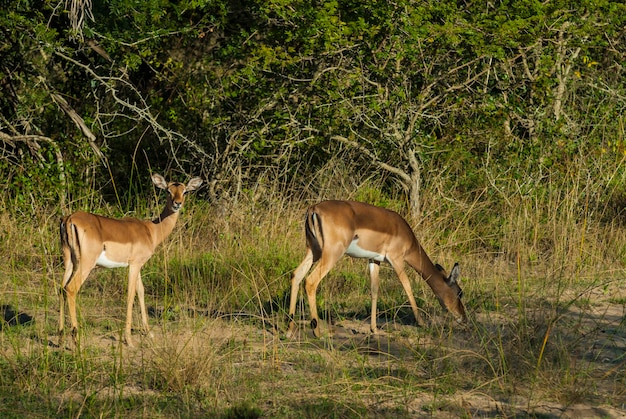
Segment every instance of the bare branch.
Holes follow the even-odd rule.
[[[87,138],[89,144],[96,154],[101,160],[105,160],[105,157],[99,148],[94,142],[96,138],[95,134],[87,127],[84,121],[77,113],[67,102],[63,97],[56,93],[49,92],[53,101],[67,114],[83,133]]]
[[[366,155],[373,162],[381,168],[391,173],[396,175],[402,179],[402,181],[406,183],[406,185],[410,185],[411,180],[411,176],[402,170],[396,167],[390,165],[382,161],[373,153],[367,148],[363,146],[357,142],[349,139],[345,137],[338,135],[333,135],[329,139],[341,142],[351,147],[356,149]]]
[[[157,136],[163,142],[163,135],[167,140],[172,150],[171,156],[181,168],[182,166],[176,157],[176,148],[181,144],[186,144],[189,148],[203,157],[212,160],[213,156],[206,152],[203,148],[180,133],[166,128],[157,120],[157,116],[152,113],[149,106],[141,94],[132,83],[122,77],[102,76],[98,74],[90,67],[68,56],[57,50],[55,54],[64,59],[81,68],[97,81],[110,94],[114,101],[124,109],[131,111],[138,119],[145,122],[150,126]],[[134,94],[137,101],[135,102],[120,96],[117,86],[122,86]],[[117,116],[130,116],[121,114]]]

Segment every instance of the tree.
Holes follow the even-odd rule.
[[[337,148],[349,148],[362,166],[386,173],[407,195],[411,213],[419,215],[424,205],[423,191],[443,172],[450,174],[445,189],[471,193],[490,181],[481,178],[487,150],[492,164],[522,176],[549,166],[564,167],[579,147],[596,148],[610,135],[619,135],[619,114],[623,107],[624,5],[618,1],[460,3],[455,1],[343,2],[193,0],[140,2],[118,0],[98,3],[76,0],[68,3],[68,15],[56,3],[42,2],[32,8],[27,2],[15,1],[1,12],[0,79],[7,94],[0,98],[3,119],[0,127],[8,161],[24,155],[33,157],[24,174],[43,164],[45,179],[84,179],[86,173],[130,182],[135,168],[150,165],[198,173],[211,180],[211,195],[238,194],[269,168],[289,178],[307,177],[326,163]]]

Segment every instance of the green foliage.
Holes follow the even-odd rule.
[[[253,419],[262,417],[262,411],[260,408],[252,406],[248,403],[244,403],[244,404],[232,407],[226,410],[221,417],[223,419]]]
[[[418,188],[447,190],[465,200],[480,196],[491,185],[483,167],[523,184],[527,176],[546,180],[546,172],[562,177],[578,156],[595,155],[611,171],[619,170],[624,132],[623,42],[626,11],[623,1],[506,1],[486,4],[449,1],[401,2],[353,1],[288,1],[157,0],[97,2],[78,34],[56,3],[13,2],[1,11],[0,80],[6,93],[0,99],[2,143],[5,151],[0,169],[19,205],[28,206],[28,195],[54,200],[89,185],[103,190],[106,197],[125,196],[155,168],[197,173],[216,182],[211,197],[242,194],[270,169],[288,184],[316,196],[314,175],[338,153],[351,150],[356,177],[384,179],[385,194],[396,197]],[[90,146],[76,123],[76,115],[96,135],[95,144]],[[103,166],[93,151],[94,145],[104,152],[108,162]],[[56,93],[65,99],[75,115],[57,103]]]

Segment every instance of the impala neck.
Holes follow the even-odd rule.
[[[171,203],[168,198],[168,203],[162,212],[158,217],[151,221],[153,228],[153,238],[155,246],[159,244],[166,238],[170,235],[174,228],[178,218],[180,212],[176,212],[171,209]]]
[[[406,262],[418,272],[431,288],[436,295],[440,296],[448,286],[447,285],[443,273],[437,269],[419,243],[416,243],[413,250],[406,257]]]

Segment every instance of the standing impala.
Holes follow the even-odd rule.
[[[142,267],[150,258],[159,244],[172,232],[185,199],[185,194],[198,188],[203,180],[197,177],[191,179],[187,185],[176,182],[167,182],[161,175],[153,174],[152,181],[156,186],[169,192],[167,203],[160,216],[151,221],[144,221],[133,218],[113,219],[83,212],[76,212],[60,221],[60,233],[65,269],[60,296],[61,301],[59,331],[61,345],[63,340],[65,299],[68,304],[73,336],[76,343],[78,325],[76,311],[76,299],[79,289],[95,266],[109,268],[128,267],[128,288],[127,311],[124,339],[128,345],[132,347],[131,332],[132,310],[136,293],[138,297],[143,325],[146,333],[150,333],[144,299],[144,288],[140,273]]]
[[[294,317],[300,283],[314,263],[318,263],[305,281],[305,287],[311,313],[311,326],[316,337],[320,337],[319,322],[316,304],[316,290],[321,281],[344,254],[357,258],[369,259],[369,270],[371,282],[371,331],[376,334],[376,306],[379,287],[379,270],[381,262],[386,261],[390,263],[397,275],[408,297],[416,322],[420,324],[420,318],[409,280],[404,270],[404,261],[419,273],[431,288],[443,306],[454,315],[459,323],[466,320],[465,310],[461,300],[462,292],[458,283],[459,268],[457,263],[448,276],[439,265],[434,265],[423,249],[406,221],[397,213],[386,209],[358,202],[333,200],[319,203],[308,208],[306,215],[305,228],[307,250],[305,258],[293,273],[289,314],[290,320],[288,336],[294,336],[296,326]]]

